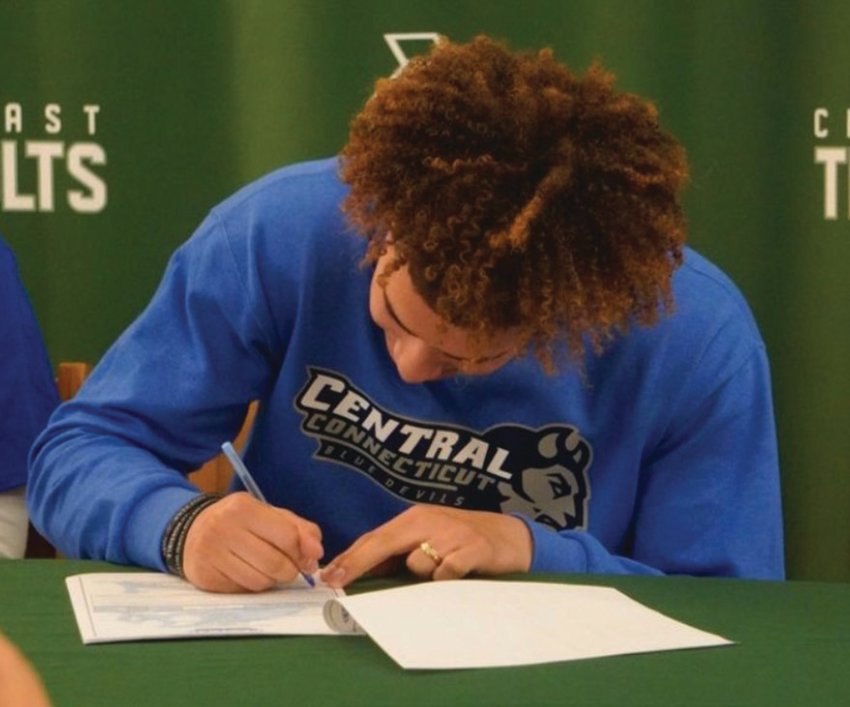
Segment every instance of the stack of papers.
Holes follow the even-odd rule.
[[[273,590],[256,594],[225,594],[204,592],[176,576],[150,572],[132,573],[98,573],[75,575],[65,579],[83,642],[92,643],[202,637],[257,635],[320,634],[331,635],[338,633],[323,620],[324,603],[344,594],[320,583],[312,589],[301,579]]]
[[[336,635],[367,633],[403,669],[441,669],[509,666],[688,648],[729,645],[728,639],[685,625],[649,608],[608,587],[545,583],[466,580],[423,583],[348,596],[319,582],[310,589],[303,580],[259,594],[214,594],[201,591],[179,578],[155,573],[96,573],[69,577],[66,581],[83,643],[200,637],[303,634]]]

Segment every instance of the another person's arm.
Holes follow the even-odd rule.
[[[39,677],[29,662],[19,649],[0,633],[0,704],[4,707],[50,707],[50,701],[46,691]]]
[[[36,319],[22,282],[11,250],[0,239],[0,557],[22,557],[25,551],[28,527],[28,519],[23,489],[27,479],[27,453],[58,403],[58,396],[51,368]]]

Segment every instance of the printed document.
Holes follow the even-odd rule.
[[[326,602],[345,593],[319,583],[311,589],[301,577],[292,583],[259,594],[226,594],[203,592],[179,577],[158,573],[139,572],[135,573],[92,573],[67,577],[66,583],[83,642],[92,643],[198,637],[301,634],[336,634],[323,618],[323,609]]]

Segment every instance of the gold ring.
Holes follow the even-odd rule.
[[[431,546],[429,542],[425,541],[420,544],[419,549],[432,560],[438,565],[441,563],[442,559],[438,552]]]

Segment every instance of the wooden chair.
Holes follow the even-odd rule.
[[[72,398],[76,394],[91,371],[91,367],[88,363],[82,362],[63,362],[58,365],[56,379],[60,400],[64,402]]]
[[[226,493],[232,476],[232,468],[222,453],[220,454],[189,475],[189,479],[202,491],[210,493]],[[81,387],[91,371],[91,366],[84,362],[63,362],[58,365],[56,380],[60,398],[64,402],[73,397]],[[25,558],[55,557],[56,553],[51,544],[39,534],[30,523]],[[246,442],[256,414],[257,403],[253,402],[250,406],[241,430],[234,441],[235,448],[241,452]]]

